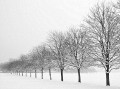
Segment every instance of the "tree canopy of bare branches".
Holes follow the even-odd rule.
[[[108,6],[104,3],[101,4],[97,4],[96,7],[91,10],[91,15],[89,15],[87,20],[85,21],[88,23],[89,27],[88,30],[89,28],[89,33],[90,37],[93,41],[93,42],[92,46],[93,44],[94,49],[91,53],[92,58],[95,59],[96,63],[97,63],[96,65],[100,67],[103,67],[105,69],[106,75],[106,85],[109,86],[110,86],[109,78],[109,74],[111,71],[111,70],[120,68],[120,63],[118,63],[118,60],[120,60],[120,17],[116,12],[116,11],[113,7],[109,6]]]
[[[78,29],[74,29],[74,28],[70,30],[67,34],[67,40],[66,40],[68,55],[67,54],[68,58],[68,65],[72,66],[77,68],[78,74],[78,82],[81,82],[80,72],[81,68],[84,68],[89,66],[91,65],[87,65],[91,62],[87,59],[89,59],[87,53],[87,52],[89,49],[89,43],[88,45],[89,41],[88,39],[87,32],[81,27]]]
[[[50,42],[49,47],[50,49],[53,54],[59,68],[60,68],[61,74],[61,81],[63,81],[63,71],[65,66],[66,58],[66,46],[65,41],[66,37],[65,36],[62,32],[58,33],[59,32],[54,32],[52,33],[51,34],[49,40],[49,44]]]

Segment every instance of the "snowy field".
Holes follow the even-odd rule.
[[[111,73],[110,76],[110,81],[111,85],[110,87],[106,87],[105,84],[105,74],[101,72],[102,73],[82,73],[81,76],[82,79],[82,83],[78,83],[77,80],[77,73],[64,73],[64,82],[61,82],[60,79],[60,73],[52,73],[52,80],[49,80],[49,76],[48,73],[44,73],[44,80],[40,79],[41,75],[39,74],[37,74],[37,78],[34,78],[34,73],[33,73],[31,78],[30,78],[28,73],[27,78],[25,73],[24,76],[20,76],[13,74],[4,73],[0,73],[0,89],[120,89],[120,73]]]

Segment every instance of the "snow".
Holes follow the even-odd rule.
[[[62,83],[60,80],[60,73],[52,73],[52,80],[49,80],[49,75],[48,73],[44,73],[44,79],[41,79],[41,74],[37,74],[37,78],[34,78],[34,73],[32,73],[32,77],[30,78],[28,73],[27,78],[25,74],[23,75],[25,76],[19,76],[14,74],[4,73],[0,73],[0,89],[120,89],[120,73],[111,73],[110,76],[110,80],[111,86],[109,87],[108,85],[106,88],[105,83],[105,73],[101,72],[102,73],[95,72],[97,73],[83,73],[81,74],[82,82],[83,83],[78,83],[77,80],[77,73],[64,73],[64,80]]]

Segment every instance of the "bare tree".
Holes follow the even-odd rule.
[[[45,58],[47,54],[46,48],[44,44],[42,45],[41,45],[37,47],[36,48],[36,53],[38,58],[39,66],[41,69],[41,79],[43,79],[43,74],[44,70],[43,72],[45,65]]]
[[[87,20],[86,21],[88,24],[89,33],[91,40],[92,38],[93,43],[93,45],[92,43],[94,49],[92,50],[91,51],[91,58],[93,58],[96,62],[97,63],[96,65],[100,67],[103,67],[105,69],[106,75],[106,86],[110,86],[109,74],[111,71],[111,70],[115,69],[119,69],[120,67],[120,62],[119,64],[120,56],[120,16],[117,14],[115,9],[113,9],[113,7],[108,6],[104,3],[101,4],[97,4],[91,11],[91,15],[89,15]]]
[[[25,60],[19,60],[21,59],[17,60],[19,59],[15,59],[11,61],[10,61],[3,65],[6,65],[4,67],[7,72],[17,73],[18,75],[18,72],[20,76],[20,71],[23,71],[24,67],[25,63],[26,64]],[[23,75],[23,74],[22,73],[22,75]]]
[[[46,58],[45,63],[45,69],[46,67],[49,71],[50,80],[52,80],[51,71],[51,69],[55,67],[55,62],[54,57],[52,53],[48,47],[45,48],[46,52],[45,60]]]
[[[27,73],[30,72],[30,78],[31,76],[31,70],[33,66],[33,63],[32,65],[31,60],[25,60],[25,64],[24,69],[26,72],[26,76],[27,78]]]
[[[48,40],[49,40],[49,45],[51,52],[52,52],[55,59],[59,68],[60,68],[61,74],[61,81],[63,81],[63,71],[65,66],[66,56],[65,58],[66,54],[66,51],[65,38],[64,34],[60,32],[55,32],[51,33],[51,34]]]
[[[14,59],[15,60],[10,61],[4,65],[6,65],[7,66],[4,66],[5,70],[9,72],[13,72],[11,73],[15,72],[14,73],[18,71],[20,62],[19,61]]]
[[[30,55],[30,59],[32,66],[33,70],[34,68],[35,78],[37,78],[37,70],[39,67],[39,65],[38,56],[34,50],[28,55]]]
[[[81,68],[85,68],[89,66],[90,66],[88,61],[88,57],[87,52],[89,47],[88,44],[89,41],[88,38],[86,31],[84,31],[84,30],[81,26],[80,29],[74,29],[74,28],[70,30],[67,34],[68,38],[67,42],[66,42],[68,46],[67,49],[68,47],[67,53],[68,51],[68,61],[69,65],[74,67],[77,68],[78,74],[78,82],[81,82],[81,78],[80,73]]]
[[[32,60],[27,60],[27,63],[25,67],[30,74],[30,78],[32,76],[31,73],[34,68],[34,62],[33,64]],[[36,75],[36,73],[34,74]],[[26,75],[27,75],[27,74],[26,73]],[[36,76],[36,77],[37,77],[38,76]]]
[[[24,55],[22,54],[19,59],[22,63],[23,62],[23,64],[21,64],[21,68],[22,74],[23,77],[23,72],[26,72],[26,77],[27,75],[27,69],[26,71],[27,67],[26,69],[27,62],[27,58],[28,60],[27,55]]]

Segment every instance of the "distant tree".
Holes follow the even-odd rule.
[[[51,69],[55,67],[55,62],[54,57],[52,53],[48,47],[46,47],[45,50],[46,50],[45,63],[45,69],[46,67],[49,71],[50,80],[52,80],[51,71]]]
[[[3,67],[6,72],[13,72],[11,73],[16,72],[16,68],[18,63],[17,62],[16,60],[12,59],[12,60],[8,62],[5,64],[4,63],[4,67]]]
[[[51,52],[52,52],[54,57],[61,72],[61,81],[63,81],[63,72],[65,65],[66,59],[65,55],[66,57],[66,51],[65,38],[64,34],[60,32],[55,32],[51,33],[51,34],[48,40],[49,45]]]
[[[6,63],[1,63],[0,66],[0,71],[3,72],[8,72],[7,68],[8,62],[4,62]]]
[[[103,67],[105,69],[106,75],[106,86],[110,86],[109,73],[114,69],[119,69],[120,67],[120,62],[119,64],[120,58],[120,17],[117,13],[115,9],[112,8],[114,7],[109,6],[104,3],[100,4],[97,4],[91,11],[91,15],[89,15],[87,20],[85,21],[88,23],[89,35],[91,39],[93,42],[92,44],[94,49],[92,50],[91,51],[91,58],[92,58],[96,61],[96,65],[100,67]]]
[[[25,62],[24,69],[26,73],[26,77],[27,77],[27,73],[30,71],[31,73],[32,62],[31,64],[29,60],[25,60]]]
[[[27,63],[25,67],[26,67],[26,69],[29,71],[30,74],[30,78],[32,75],[31,74],[34,68],[34,63],[32,62],[32,60],[30,60],[30,58],[29,58],[29,60],[27,60]],[[30,56],[29,56],[30,57]]]
[[[37,78],[37,70],[39,67],[38,56],[34,50],[28,55],[30,55],[30,59],[33,70],[34,68],[35,78]]]
[[[21,62],[21,67],[22,75],[23,77],[23,73],[26,72],[26,77],[27,75],[27,67],[26,66],[28,62],[27,63],[28,58],[27,55],[22,54],[19,59]]]
[[[12,60],[4,64],[4,69],[6,72],[17,73],[18,75],[18,72],[20,76],[20,71],[22,71],[23,67],[23,66],[25,63],[25,61],[16,59],[15,59],[13,60]]]
[[[43,79],[43,75],[45,64],[45,59],[47,51],[46,50],[45,45],[41,45],[35,48],[37,57],[38,59],[39,66],[41,69],[41,79]]]

